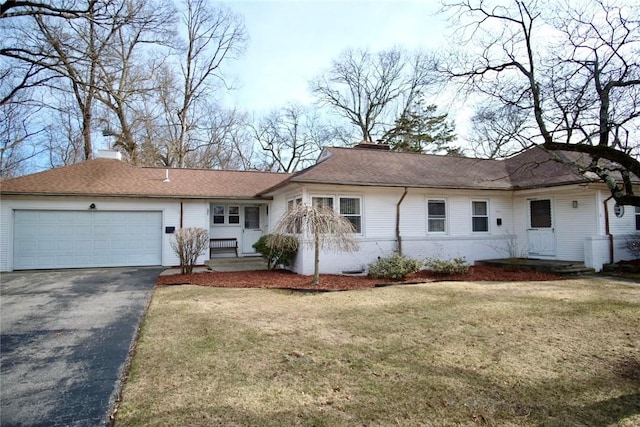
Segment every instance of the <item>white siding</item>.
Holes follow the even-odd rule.
[[[614,239],[614,262],[622,260],[630,260],[634,258],[626,247],[627,238],[640,235],[640,231],[636,230],[635,215],[635,208],[632,206],[625,206],[624,216],[618,218],[614,213],[614,207],[615,203],[612,199],[607,202],[609,217],[609,229]],[[610,195],[603,190],[602,196],[602,200],[606,200]],[[605,222],[603,218],[602,223],[602,233],[605,234]],[[604,206],[600,209],[604,218]]]
[[[404,254],[420,259],[431,257],[445,258],[464,257],[471,263],[477,260],[505,256],[511,233],[512,217],[510,210],[512,196],[510,192],[436,191],[410,188],[401,205],[400,226]],[[323,252],[320,258],[320,270],[325,273],[365,270],[367,266],[378,258],[390,255],[397,249],[396,236],[396,207],[403,193],[404,188],[383,188],[308,185],[302,193],[307,204],[313,195],[354,195],[362,198],[363,235],[359,236],[360,250],[354,253],[343,253]],[[448,232],[444,234],[431,234],[426,231],[428,198],[446,199]],[[488,202],[489,214],[489,232],[475,234],[471,230],[471,200],[484,200]],[[313,274],[313,249],[308,245],[301,247],[292,270],[304,274]],[[286,201],[293,193],[274,196],[272,211],[280,215],[286,207]],[[502,218],[502,225],[497,226],[497,218]]]
[[[172,266],[180,264],[178,258],[171,248],[170,243],[171,234],[165,234],[165,227],[172,226],[178,229],[180,225],[180,202],[176,200],[148,199],[126,199],[90,197],[71,198],[67,197],[10,197],[4,196],[0,207],[0,271],[11,271],[13,267],[13,242],[14,238],[13,227],[13,213],[15,209],[26,210],[66,210],[77,211],[88,210],[90,204],[94,203],[98,211],[155,211],[162,212],[162,266]],[[206,214],[209,202],[201,201],[183,201],[183,227],[208,227],[208,218]]]
[[[562,260],[567,260],[584,261],[584,247],[586,238],[597,235],[597,209],[595,204],[596,200],[594,193],[579,192],[572,194],[559,194],[554,197],[554,227],[556,238],[556,258]],[[572,207],[574,202],[577,202],[577,208]]]
[[[426,215],[427,209],[424,194],[417,194],[412,190],[408,190],[410,191],[401,204],[401,213],[400,230],[402,238],[423,238],[426,234]],[[395,239],[395,233],[391,235]],[[395,216],[395,209],[394,211],[393,216]]]

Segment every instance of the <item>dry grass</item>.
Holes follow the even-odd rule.
[[[607,425],[628,426],[640,424],[640,287],[624,282],[600,279],[529,283],[438,283],[330,293],[305,293],[273,290],[209,288],[186,286],[157,288],[145,322],[115,425],[332,426],[441,425],[560,426]]]

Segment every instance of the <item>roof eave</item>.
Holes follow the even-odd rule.
[[[111,198],[115,197],[134,198],[169,199],[190,199],[194,200],[199,199],[239,200],[272,200],[272,197],[268,196],[261,197],[256,195],[234,196],[227,196],[195,195],[159,195],[123,193],[107,193],[103,194],[95,193],[69,193],[33,192],[0,191],[0,196],[43,196],[66,197],[107,197]]]
[[[341,181],[319,180],[296,180],[289,183],[310,184],[322,184],[326,185],[355,186],[380,187],[397,188],[402,188],[406,187],[413,188],[423,188],[446,189],[475,190],[500,190],[507,191],[513,189],[509,186],[494,186],[490,187],[468,186],[441,185],[409,183],[381,183],[377,182]]]

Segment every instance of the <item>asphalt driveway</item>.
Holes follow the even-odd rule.
[[[121,378],[128,362],[129,352],[150,297],[152,288],[161,268],[117,268],[3,273],[0,277],[0,426],[24,425],[33,426],[98,426],[106,423],[121,386]]]

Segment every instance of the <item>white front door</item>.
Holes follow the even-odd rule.
[[[529,201],[529,227],[528,231],[529,253],[530,256],[555,256],[556,252],[555,236],[553,220],[552,199],[534,199]]]
[[[260,206],[244,206],[243,210],[244,216],[242,235],[242,254],[252,254],[256,252],[252,245],[262,236]]]

